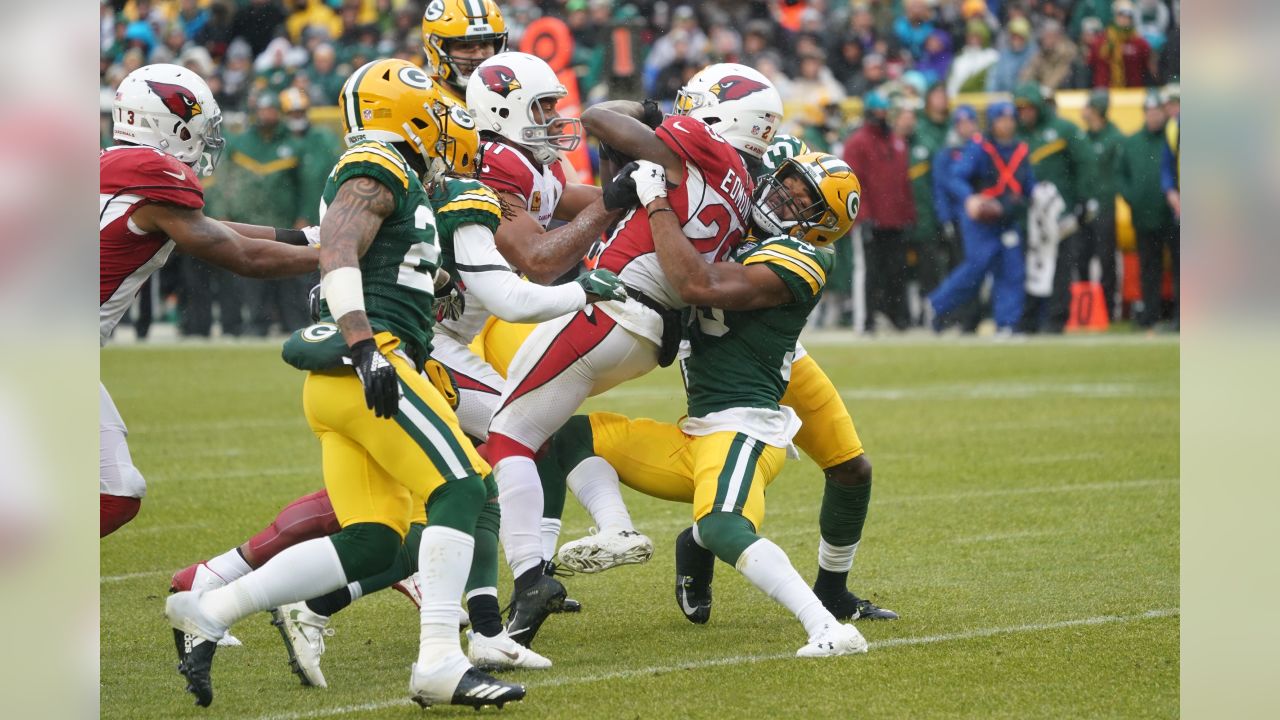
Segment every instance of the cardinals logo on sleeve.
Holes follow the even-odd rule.
[[[478,69],[482,81],[488,89],[506,98],[512,92],[522,87],[520,82],[516,78],[513,71],[508,67],[500,65],[494,65]]]
[[[186,122],[190,121],[193,117],[202,113],[202,109],[196,98],[189,89],[179,85],[147,80],[147,84],[150,88],[161,100],[168,110]]]
[[[728,75],[710,87],[709,91],[722,101],[738,100],[758,91],[765,90],[768,86],[758,81],[747,78],[740,75]]]

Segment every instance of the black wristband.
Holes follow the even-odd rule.
[[[647,212],[648,217],[652,218],[656,214],[662,212],[670,212],[674,214],[674,210],[669,207],[661,207]]]
[[[297,229],[279,228],[275,228],[275,241],[300,246],[306,246],[309,244],[305,234],[302,230]]]

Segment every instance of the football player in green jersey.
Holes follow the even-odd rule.
[[[326,359],[315,353],[305,360],[304,408],[310,425],[322,444],[325,485],[342,531],[289,547],[260,568],[227,585],[205,592],[180,592],[170,596],[165,609],[175,632],[180,668],[200,706],[212,703],[210,672],[216,642],[234,622],[255,612],[325,594],[393,566],[413,517],[415,498],[426,499],[427,524],[420,538],[419,570],[424,576],[419,654],[409,681],[413,700],[421,704],[501,705],[524,697],[524,686],[500,681],[474,668],[462,652],[457,633],[459,602],[471,568],[476,524],[486,501],[484,478],[491,472],[462,432],[446,398],[420,372],[431,350],[436,272],[442,259],[434,214],[421,178],[435,179],[445,168],[440,92],[420,69],[402,60],[378,60],[359,68],[345,84],[341,99],[348,148],[331,173],[323,195],[321,234],[322,295],[336,325],[308,327],[318,347],[341,332],[345,351]]]
[[[744,245],[733,262],[706,263],[688,241],[667,200],[665,175],[661,166],[643,161],[629,177],[648,216],[662,270],[683,299],[695,306],[688,355],[683,364],[688,396],[688,415],[678,426],[605,413],[574,417],[552,440],[551,450],[565,467],[575,467],[590,454],[604,458],[626,484],[646,494],[693,504],[694,525],[681,534],[701,552],[695,557],[677,557],[677,566],[702,581],[699,587],[677,586],[677,599],[688,618],[701,623],[709,619],[711,566],[716,556],[735,567],[764,592],[793,612],[804,626],[809,639],[796,655],[816,657],[865,652],[868,644],[852,625],[841,624],[797,573],[780,547],[756,533],[764,517],[764,489],[780,470],[799,423],[795,413],[779,403],[787,387],[796,341],[823,289],[833,258],[825,246],[850,230],[860,201],[861,186],[849,166],[832,155],[812,153],[784,160],[772,177],[758,189],[755,202],[779,222],[782,234]]]

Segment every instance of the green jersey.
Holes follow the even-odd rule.
[[[441,266],[455,279],[459,277],[455,266],[454,235],[459,228],[468,224],[481,225],[495,234],[502,218],[500,201],[495,192],[478,180],[447,177],[431,185],[429,196],[435,214],[436,230],[441,242]]]
[[[745,243],[736,254],[736,260],[744,265],[764,264],[781,278],[793,294],[794,301],[778,306],[748,311],[736,311],[702,308],[694,309],[696,322],[690,332],[690,354],[684,365],[688,397],[688,416],[694,418],[734,408],[761,408],[775,411],[789,381],[791,363],[799,336],[819,298],[835,259],[832,252],[789,237],[778,237],[759,243]]]
[[[415,364],[421,367],[430,354],[434,320],[434,275],[441,262],[441,250],[434,211],[424,187],[410,165],[390,143],[366,142],[350,147],[340,158],[328,177],[321,201],[322,216],[344,182],[363,175],[379,182],[392,191],[395,201],[394,210],[383,221],[367,251],[359,261],[367,316],[374,331],[389,331],[402,341],[404,350]]]

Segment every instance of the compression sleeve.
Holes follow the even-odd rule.
[[[516,323],[534,323],[552,319],[582,309],[586,303],[586,292],[580,285],[573,283],[555,286],[543,286],[521,279],[510,267],[496,247],[492,231],[480,224],[467,224],[458,228],[454,233],[455,264],[468,297],[474,297],[492,314],[505,321]]]

